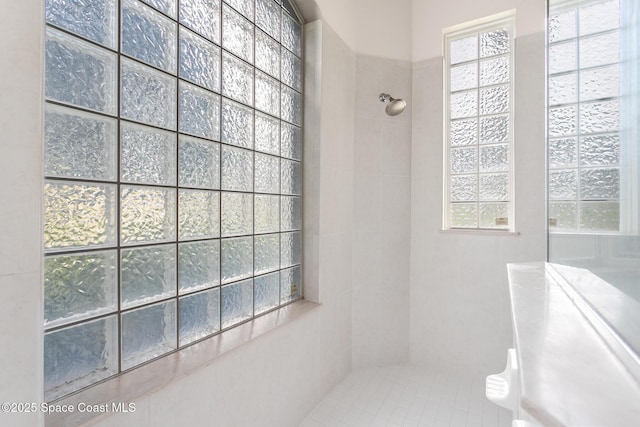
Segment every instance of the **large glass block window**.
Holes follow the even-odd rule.
[[[445,142],[445,196],[444,229],[485,229],[508,230],[513,228],[512,166],[513,124],[513,17],[509,16],[445,34],[445,97],[446,101]]]
[[[550,10],[548,33],[548,165],[549,231],[587,232],[620,232],[621,134],[621,37],[619,0],[573,2],[568,6],[559,4]]]
[[[51,401],[251,319],[301,298],[302,204],[302,23],[289,0],[46,0],[46,15],[44,247],[45,399]]]

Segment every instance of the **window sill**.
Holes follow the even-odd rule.
[[[480,229],[440,229],[439,232],[446,234],[453,234],[476,235],[481,235],[504,236],[519,236],[521,232],[506,230],[502,230]]]
[[[78,405],[106,405],[110,408],[114,405],[122,404],[126,408],[130,402],[155,391],[172,382],[187,376],[197,370],[213,363],[215,359],[226,353],[310,312],[320,304],[304,300],[300,300],[247,322],[222,333],[134,369],[119,376],[98,384],[76,394],[55,402],[55,405],[69,405],[75,412],[50,413],[45,416],[45,426],[78,426],[95,419],[108,417],[109,413],[78,412]]]

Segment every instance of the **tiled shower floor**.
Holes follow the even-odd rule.
[[[454,374],[406,365],[396,365],[355,371],[331,391],[307,417],[299,427],[335,427],[354,426],[363,427],[394,426],[463,427],[511,427],[511,412],[502,409],[487,400],[484,395],[484,378],[472,379],[463,378]]]

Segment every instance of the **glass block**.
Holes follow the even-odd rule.
[[[480,147],[480,172],[488,172],[505,171],[509,169],[509,148],[507,144],[500,144],[498,145],[489,145]]]
[[[282,45],[299,57],[302,57],[302,26],[292,18],[285,13],[282,13]]]
[[[116,245],[116,226],[117,216],[116,185],[73,182],[69,182],[46,180],[44,191],[44,245],[46,250],[76,249],[88,247],[98,247]]]
[[[482,86],[505,83],[510,81],[510,56],[503,56],[480,61],[480,86]]]
[[[222,38],[222,44],[223,48],[250,63],[253,63],[254,57],[254,25],[230,7],[223,5]]]
[[[480,34],[480,54],[481,58],[508,53],[510,50],[510,30],[505,28],[495,30]]]
[[[121,114],[122,118],[144,123],[172,130],[176,130],[176,82],[174,78],[156,70],[138,64],[125,58],[121,58]]]
[[[300,299],[302,294],[301,267],[297,266],[292,268],[280,271],[280,304],[285,304]]]
[[[301,232],[294,232],[292,233],[282,233],[281,236],[280,267],[284,268],[300,264],[302,256],[302,236]]]
[[[130,244],[160,242],[175,239],[176,217],[176,192],[172,189],[152,187],[121,186],[121,243],[125,245]]]
[[[255,16],[256,25],[272,37],[278,41],[280,41],[281,24],[281,7],[272,0],[256,0],[255,5],[256,13],[255,11],[256,18]]]
[[[111,48],[115,48],[117,31],[117,2],[114,0],[94,0],[88,2],[84,0],[46,0],[45,17],[47,22],[55,25],[103,45]]]
[[[302,167],[300,162],[283,159],[281,163],[281,193],[284,194],[300,195],[302,191]]]
[[[176,248],[175,244],[148,247],[127,249],[121,250],[121,305],[123,309],[149,303],[174,296],[176,292]]]
[[[620,136],[617,134],[600,135],[584,137],[580,138],[580,166],[593,166],[616,165],[620,164]]]
[[[223,237],[241,235],[247,235],[253,233],[253,194],[234,193],[222,192],[222,215],[221,232]]]
[[[460,173],[468,173],[477,172],[478,164],[478,149],[474,146],[469,148],[452,148],[450,151],[450,159],[451,173],[457,174]]]
[[[280,193],[280,159],[272,156],[255,153],[255,192],[262,193]]]
[[[263,32],[256,28],[256,48],[255,63],[256,67],[276,78],[280,78],[281,61],[280,56],[280,46],[278,42]]]
[[[302,90],[302,61],[286,49],[282,51],[282,76],[281,78],[282,82],[301,92]]]
[[[455,64],[478,59],[478,38],[476,34],[472,36],[451,41],[449,47],[450,64]]]
[[[219,192],[212,191],[184,190],[179,190],[179,240],[199,239],[216,237],[220,237],[220,197]]]
[[[299,197],[281,196],[281,231],[290,231],[302,229],[302,199]]]
[[[122,0],[122,25],[121,52],[125,54],[136,58],[148,64],[164,70],[172,74],[176,74],[176,42],[177,24],[156,11],[135,0]]]
[[[115,250],[57,256],[44,257],[44,328],[49,328],[112,312],[117,310],[117,289],[118,283],[117,254]]]
[[[252,276],[253,270],[253,236],[227,239],[221,240],[221,279],[223,284],[246,278]]]
[[[555,230],[576,230],[577,226],[577,202],[549,202],[549,207],[550,229]]]
[[[497,86],[480,89],[480,114],[482,115],[504,113],[510,111],[510,88],[507,84],[503,86]]]
[[[216,44],[220,45],[220,0],[180,0],[180,23],[188,27]]]
[[[255,85],[255,108],[275,116],[280,116],[280,85],[278,81],[260,72],[256,72]],[[294,112],[290,112],[290,117],[293,117]]]
[[[480,119],[480,144],[499,143],[509,142],[510,136],[510,130],[509,115],[500,115],[498,116],[484,117]]]
[[[478,176],[474,174],[475,175],[454,175],[450,176],[450,200],[455,202],[462,201],[476,201],[478,196]]]
[[[54,400],[118,373],[118,326],[117,315],[104,318],[44,334],[44,397],[47,402]]]
[[[179,85],[179,103],[178,107],[179,115],[179,128],[180,132],[188,133],[194,135],[216,140],[220,140],[220,96],[187,83],[181,81]]]
[[[577,102],[577,73],[570,73],[548,78],[548,101],[549,105],[557,105]]]
[[[254,237],[254,273],[256,275],[274,271],[279,269],[280,263],[280,234],[269,234],[267,235],[259,235]]]
[[[580,228],[584,231],[620,231],[620,207],[619,202],[610,202],[597,201],[593,202],[580,202]]]
[[[282,4],[283,8],[289,13],[289,15],[295,19],[297,15],[296,10],[292,5],[292,4],[293,3],[288,0],[276,0],[277,4]]]
[[[253,105],[253,95],[254,77],[253,79],[254,70],[252,66],[223,52],[222,85],[222,94],[246,105]]]
[[[254,140],[254,110],[250,108],[234,102],[223,99],[222,110],[222,142],[248,148],[253,148]]]
[[[252,21],[254,20],[254,0],[225,0],[225,2],[233,7],[236,11],[240,12],[243,16]]]
[[[614,100],[581,104],[580,109],[580,129],[581,133],[612,132],[618,131],[620,126],[620,108],[619,99]]]
[[[179,135],[179,152],[178,156],[179,168],[179,185],[185,187],[207,188],[212,189],[218,189],[220,185],[220,179],[219,175],[220,165],[220,145],[210,141]]]
[[[620,96],[620,70],[618,64],[595,69],[584,70],[580,71],[580,101],[585,101]]]
[[[279,231],[280,213],[280,196],[255,195],[255,233],[269,233]],[[295,209],[295,207],[291,205],[296,202],[290,202],[288,207],[291,209]],[[293,218],[289,218],[289,222],[293,222]],[[294,213],[289,214],[293,215]]]
[[[577,70],[577,61],[576,40],[571,41],[549,46],[548,50],[549,70],[549,74],[561,73],[562,72]],[[581,56],[581,64],[582,62],[582,54]]]
[[[236,191],[253,191],[253,183],[254,179],[253,175],[254,165],[253,152],[251,151],[222,145],[221,163],[222,171],[222,189]]]
[[[452,146],[469,145],[478,144],[478,119],[473,119],[456,120],[450,122],[450,143]]]
[[[275,308],[279,305],[280,281],[280,273],[278,272],[277,272],[254,278],[254,304],[255,316]]]
[[[167,15],[173,18],[176,18],[176,0],[141,0],[144,2]]]
[[[281,109],[282,119],[299,126],[302,125],[303,100],[301,94],[291,89],[284,85],[281,85]]]
[[[122,365],[123,371],[177,349],[176,300],[166,302],[141,308],[126,312],[121,315]]]
[[[179,294],[183,294],[219,285],[220,283],[220,240],[211,240],[205,241],[182,243],[178,244],[178,274]]]
[[[548,114],[549,137],[557,137],[575,135],[577,130],[577,107],[572,105],[563,107],[549,108]]]
[[[498,219],[506,218],[508,223],[508,203],[479,203],[479,228],[483,228],[504,229],[508,228],[508,224],[504,225],[497,225]]]
[[[449,90],[452,92],[470,89],[478,87],[478,66],[477,62],[472,62],[474,63],[460,65],[451,67],[449,71],[450,81],[450,86]]]
[[[255,150],[276,155],[280,155],[280,121],[277,119],[256,111],[255,118]],[[282,125],[283,133],[285,132],[284,128],[291,125],[283,123]],[[287,136],[293,140],[293,136],[288,133]],[[283,134],[283,141],[285,137]]]
[[[450,216],[449,220],[451,228],[476,228],[478,221],[478,208],[477,203],[452,203],[450,206]]]
[[[621,26],[620,19],[620,9],[619,0],[613,0],[609,1],[592,3],[581,7],[578,14],[579,24],[579,30],[580,36],[591,34],[608,30],[616,29]]]
[[[222,328],[224,329],[248,319],[253,316],[253,279],[245,280],[244,281],[221,287],[221,310]]]
[[[450,96],[450,118],[453,119],[476,116],[478,113],[478,91],[476,90],[469,91],[452,94]]]
[[[579,39],[580,64],[581,68],[586,68],[615,63],[620,61],[620,38],[621,36],[619,31],[612,32]]]
[[[601,169],[582,169],[580,172],[580,197],[582,200],[605,199],[615,199],[620,197],[620,178],[619,169],[615,168],[603,168]]]
[[[577,198],[577,170],[556,170],[554,171],[549,171],[548,182],[548,197],[552,200],[573,200]]]
[[[282,123],[281,156],[284,157],[291,158],[297,160],[302,160],[303,153],[302,134],[302,128],[282,122]]]
[[[220,93],[220,83],[221,55],[220,48],[213,44],[207,40],[180,26],[180,58],[179,73],[180,77],[216,92]]]
[[[548,153],[549,167],[553,168],[556,167],[561,167],[576,166],[577,162],[577,143],[576,138],[562,138],[558,139],[549,139]]]
[[[572,9],[571,11],[550,15],[548,21],[548,38],[550,43],[551,43],[576,37],[577,33],[576,18],[576,12]]]
[[[109,114],[116,114],[117,69],[115,54],[52,28],[46,28],[45,70],[45,95],[49,99]]]
[[[180,298],[179,303],[179,340],[180,346],[184,346],[207,336],[214,334],[220,330],[220,289],[218,288]]]
[[[117,120],[98,115],[84,112],[47,103],[45,109],[44,171],[46,176],[53,176],[73,178],[81,178],[114,181],[117,177]]]
[[[480,174],[479,179],[479,183],[480,201],[509,201],[509,175],[506,173],[498,173],[496,174]]]
[[[176,137],[174,133],[125,122],[121,122],[121,180],[127,182],[166,185],[176,185]]]

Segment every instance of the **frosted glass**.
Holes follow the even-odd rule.
[[[620,137],[617,133],[612,135],[599,135],[580,138],[580,166],[592,166],[615,165],[620,164]]]
[[[475,88],[478,86],[478,67],[477,62],[472,62],[474,63],[455,66],[451,67],[449,72],[450,78],[450,92]]]
[[[509,29],[503,28],[480,34],[480,54],[482,58],[508,53],[510,50],[510,38]]]
[[[251,279],[237,283],[222,287],[221,292],[221,307],[222,329],[227,328],[248,319],[253,316],[253,280]]]
[[[473,228],[477,227],[478,208],[477,203],[452,203],[450,206],[450,224],[452,228],[467,228],[471,227]]]
[[[585,68],[615,63],[620,61],[620,31],[612,32],[579,39],[580,64],[581,68]]]
[[[295,232],[291,233],[282,233],[281,236],[280,267],[284,268],[299,264],[301,263],[302,245],[302,236],[301,232]]]
[[[176,192],[172,189],[152,187],[121,186],[121,244],[148,243],[175,240],[176,198]]]
[[[568,39],[576,36],[576,11],[569,11],[564,13],[554,14],[549,16],[548,27],[548,37],[550,43]]]
[[[256,29],[256,48],[255,63],[256,67],[276,78],[280,78],[280,69],[281,65],[280,52],[280,46],[277,41],[267,35],[258,29]]]
[[[239,12],[248,19],[252,21],[254,20],[254,0],[225,0],[226,3],[232,6],[235,10]]]
[[[584,200],[587,199],[615,199],[620,197],[620,181],[619,170],[616,168],[608,168],[606,169],[582,169],[580,172],[580,198]]]
[[[301,25],[285,13],[282,13],[282,45],[299,57],[302,57],[302,29]]]
[[[63,28],[71,32],[87,38],[108,47],[114,48],[116,43],[117,23],[116,0],[46,0],[45,17],[47,22]]]
[[[267,233],[279,231],[280,211],[280,196],[255,195],[255,233]],[[287,201],[287,209],[295,209],[294,202]],[[288,211],[289,217],[287,217],[289,222],[293,221],[292,215],[295,213]],[[294,226],[290,224],[289,227]]]
[[[484,115],[487,114],[494,114],[508,112],[510,108],[510,89],[508,85],[502,86],[484,88],[480,90],[480,114]]]
[[[560,167],[575,166],[577,163],[577,145],[576,138],[563,138],[559,139],[550,139],[549,142],[548,154],[550,167]]]
[[[141,248],[127,249],[121,250],[121,308],[129,308],[175,296],[176,290],[176,248],[174,244]]]
[[[475,146],[470,148],[452,148],[450,151],[450,159],[451,173],[457,174],[458,173],[468,173],[477,172],[478,162],[478,150]]]
[[[285,304],[300,299],[302,295],[301,268],[299,266],[280,271],[280,304]]]
[[[198,239],[216,237],[220,237],[220,197],[219,192],[209,191],[187,190],[179,190],[179,240]]]
[[[480,201],[508,201],[509,197],[509,176],[505,173],[499,173],[497,174],[480,174],[479,180]]]
[[[174,133],[134,124],[121,122],[121,180],[127,182],[166,185],[176,185],[176,137]]]
[[[180,23],[190,28],[206,38],[219,45],[220,43],[220,0],[180,0]]]
[[[179,328],[180,346],[183,346],[205,337],[211,335],[220,330],[220,289],[216,288],[211,290],[180,298],[179,303]]]
[[[44,396],[46,401],[51,401],[118,373],[118,323],[117,316],[110,316],[102,319],[47,333],[44,336]]]
[[[44,257],[44,327],[50,327],[57,326],[112,312],[117,309],[117,286],[118,282],[117,255],[115,250],[67,255]]]
[[[176,18],[176,0],[141,0],[149,5],[166,14],[173,18]]]
[[[126,312],[121,315],[122,329],[122,369],[125,370],[160,356],[176,349],[177,338],[176,313],[176,300],[166,302]]]
[[[253,93],[254,79],[253,77],[254,71],[253,67],[235,58],[228,54],[223,53],[222,82],[222,91],[223,95],[248,105],[253,105]]]
[[[255,315],[263,313],[277,307],[279,304],[280,280],[280,273],[278,272],[277,272],[254,278],[254,307]]]
[[[156,70],[138,64],[125,58],[121,58],[121,116],[124,118],[172,130],[176,129],[176,82],[174,78]]]
[[[580,131],[584,134],[589,133],[618,131],[620,124],[620,109],[619,100],[615,100],[581,104],[580,109]]]
[[[180,243],[178,247],[178,276],[179,290],[180,294],[199,290],[215,286],[220,284],[220,240],[212,240],[210,241]]]
[[[116,206],[116,185],[53,181],[49,180],[45,182],[44,195],[44,245],[46,250],[53,249],[77,248],[108,246],[116,244],[116,223],[117,219]]]
[[[550,108],[548,116],[549,136],[552,137],[568,136],[576,134],[577,126],[577,106],[566,106],[564,107]]]
[[[301,94],[291,89],[284,85],[281,85],[281,109],[282,119],[299,126],[302,124],[302,106],[303,102]]]
[[[275,116],[280,116],[280,85],[278,81],[260,72],[256,72],[255,85],[255,108]],[[293,117],[293,113],[290,113],[291,117]]]
[[[475,35],[472,36],[452,41],[449,46],[450,64],[455,64],[468,61],[473,60],[478,58],[478,37]]]
[[[219,172],[220,170],[220,149],[219,144],[210,141],[179,135],[179,182],[180,186],[202,188],[218,189],[220,184]]]
[[[302,225],[302,199],[299,197],[295,197],[281,196],[281,231],[292,231],[301,229]]]
[[[548,99],[549,105],[554,105],[572,103],[577,102],[577,73],[572,73],[568,74],[565,74],[558,76],[548,78]]]
[[[113,181],[117,178],[117,139],[116,120],[98,115],[84,112],[47,103],[45,107],[45,127],[44,160],[45,175],[74,178],[82,178]]]
[[[254,57],[254,25],[232,9],[226,5],[223,5],[222,44],[223,48],[248,62],[253,63]]]
[[[553,229],[564,230],[575,230],[577,226],[577,203],[573,202],[549,202],[549,217],[551,220],[555,220],[555,226],[551,221],[549,226]]]
[[[550,171],[548,179],[548,197],[552,200],[571,200],[577,198],[577,177],[576,170],[558,170],[556,171]]]
[[[579,21],[580,36],[613,29],[620,27],[620,19],[619,0],[614,0],[605,2],[599,2],[581,7],[578,15]]]
[[[548,56],[549,58],[549,74],[552,74],[570,71],[577,69],[577,60],[576,41],[571,41],[549,46]],[[583,63],[583,58],[581,53],[581,63]]]
[[[116,99],[117,81],[116,54],[51,28],[46,28],[45,74],[45,96],[50,99],[110,114],[116,114]]]
[[[619,231],[620,225],[620,207],[619,202],[582,202],[580,205],[580,226],[582,230],[607,231]]]
[[[510,82],[510,56],[502,56],[480,61],[480,85],[483,86]]]
[[[276,0],[277,3],[282,4],[283,8],[289,13],[290,16],[295,18],[297,16],[296,11],[292,4],[289,0]]]
[[[180,29],[180,58],[179,75],[182,78],[219,93],[220,89],[221,49],[205,39],[200,37],[194,33],[182,27]]]
[[[284,194],[300,195],[302,191],[302,167],[300,162],[283,159],[281,163],[281,193]]]
[[[605,98],[620,96],[620,70],[618,64],[610,66],[594,69],[584,70],[580,71],[580,100],[583,101],[600,99]]]
[[[298,160],[302,160],[303,151],[302,140],[302,129],[296,126],[286,123],[282,123],[281,156]]]
[[[478,91],[475,90],[452,94],[450,96],[450,118],[453,119],[474,116],[478,114]]]
[[[483,144],[508,142],[510,138],[509,117],[508,115],[501,115],[499,116],[485,117],[480,119],[480,143]]]
[[[253,157],[254,155],[252,151],[222,145],[222,190],[249,191],[253,191],[253,183],[254,179],[253,174]]]
[[[473,201],[477,200],[478,194],[478,176],[474,174],[475,175],[452,175],[450,178],[450,200],[455,202],[462,201]]]
[[[281,7],[271,0],[256,0],[256,19],[255,17],[256,25],[276,40],[280,41],[281,23]]]
[[[253,148],[254,138],[254,110],[250,108],[234,102],[224,99],[222,106],[222,142],[248,148]]]
[[[254,274],[261,274],[278,270],[280,265],[280,234],[270,234],[268,235],[260,235],[254,237]]]
[[[290,86],[299,91],[302,91],[302,61],[297,57],[285,49],[282,52],[282,82]]]
[[[509,164],[509,152],[508,145],[504,144],[498,145],[480,146],[480,172],[489,172],[504,171],[508,170]]]
[[[123,0],[122,7],[122,26],[121,49],[122,53],[136,58],[146,63],[174,74],[176,70],[176,40],[177,24],[154,10],[134,0]]]
[[[496,220],[499,218],[508,218],[508,203],[479,203],[479,228],[494,228],[501,229],[508,228],[508,225],[496,225]]]
[[[221,240],[221,277],[222,283],[227,283],[246,278],[252,276],[253,270],[253,236],[227,239]]]
[[[279,120],[264,114],[256,112],[255,117],[255,150],[277,155],[280,154],[280,122]],[[282,123],[283,134],[285,133],[285,126],[292,126]],[[287,137],[291,136],[291,141],[294,136],[287,133]],[[283,141],[286,136],[283,135]]]
[[[180,132],[188,133],[194,135],[216,140],[220,140],[220,96],[199,88],[195,86],[181,81],[179,85],[179,128]]]
[[[474,118],[475,119],[456,120],[450,122],[450,143],[452,146],[469,145],[477,144],[478,140],[478,120]]]
[[[255,158],[255,192],[262,193],[280,193],[280,159],[272,156],[256,153]]]
[[[221,231],[223,237],[250,234],[253,232],[253,195],[251,194],[222,192],[222,218]]]

